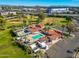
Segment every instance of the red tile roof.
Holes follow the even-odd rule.
[[[37,24],[36,27],[42,28],[44,26],[41,24]]]
[[[28,29],[32,32],[36,32],[38,30],[34,28],[30,28]]]
[[[50,38],[55,39],[60,37],[61,35],[61,34],[53,30],[48,30],[47,32],[52,36],[49,36]]]
[[[39,24],[38,24],[34,26],[31,26],[30,24],[29,29],[31,32],[35,32],[39,30],[42,30],[43,25]]]

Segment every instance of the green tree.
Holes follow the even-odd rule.
[[[46,16],[45,15],[42,11],[38,14],[38,16],[40,19],[40,21],[44,19],[45,19]]]
[[[48,23],[46,24],[45,25],[45,29],[44,27],[45,31],[46,31],[50,29],[49,23]]]
[[[74,24],[74,22],[73,24],[72,22],[68,24],[66,28],[68,29],[69,35],[73,32],[75,32],[76,28]]]
[[[28,54],[32,54],[33,53],[32,49],[28,46],[23,46],[26,48],[24,48],[26,53]]]
[[[43,56],[44,55],[42,51],[38,50],[40,51],[37,51],[35,54],[37,55],[35,57],[39,58]]]
[[[67,23],[66,28],[68,29],[69,35],[70,35],[73,30],[72,22],[71,17],[66,17]]]
[[[72,22],[71,17],[66,17],[67,23],[67,25],[71,23]]]
[[[26,24],[26,20],[23,20],[24,27]]]
[[[3,29],[5,28],[6,21],[2,15],[0,18],[0,28]]]
[[[39,24],[41,19],[39,17],[36,21],[37,24]]]
[[[17,12],[17,16],[20,21],[24,21],[23,20],[24,14],[23,16],[22,12]]]

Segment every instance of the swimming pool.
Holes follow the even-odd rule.
[[[44,36],[40,33],[38,34],[37,34],[33,36],[32,37],[33,40],[37,40],[42,37]]]

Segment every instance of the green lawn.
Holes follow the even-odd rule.
[[[64,19],[66,18],[59,20],[53,22],[53,24],[61,26],[62,25],[66,25],[67,24],[67,20]]]
[[[4,57],[9,58],[11,57],[16,58],[22,58],[27,57],[25,58],[32,57],[26,54],[25,53],[22,49],[17,46],[14,46],[12,43],[11,38],[12,38],[9,32],[9,29],[7,29],[3,31],[0,31],[0,59],[1,57],[6,58]]]
[[[67,20],[64,18],[52,17],[48,17],[46,18],[40,23],[44,24],[48,23],[51,24],[58,26],[67,25]]]
[[[9,32],[11,30],[6,28],[9,27],[13,25],[20,26],[18,25],[22,25],[22,23],[14,23],[6,22],[6,27],[5,25],[6,29],[7,30],[0,31],[0,59],[1,57],[8,58],[12,57],[13,59],[13,57],[16,58],[27,58],[32,57],[30,55],[26,54],[25,53],[22,49],[17,46],[18,45],[14,46],[12,43],[12,39],[11,41],[12,38]],[[50,19],[49,17],[49,19],[45,19],[47,24],[48,21],[50,24],[51,21],[54,25],[59,25],[57,26],[62,25],[66,25],[67,22],[66,22],[65,18],[62,19],[58,18],[53,18],[51,19],[53,20],[49,21]],[[41,22],[44,23],[45,23],[45,21]],[[54,20],[56,21],[53,21]]]

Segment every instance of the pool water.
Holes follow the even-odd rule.
[[[37,34],[31,38],[34,40],[37,40],[43,36],[42,34]]]

